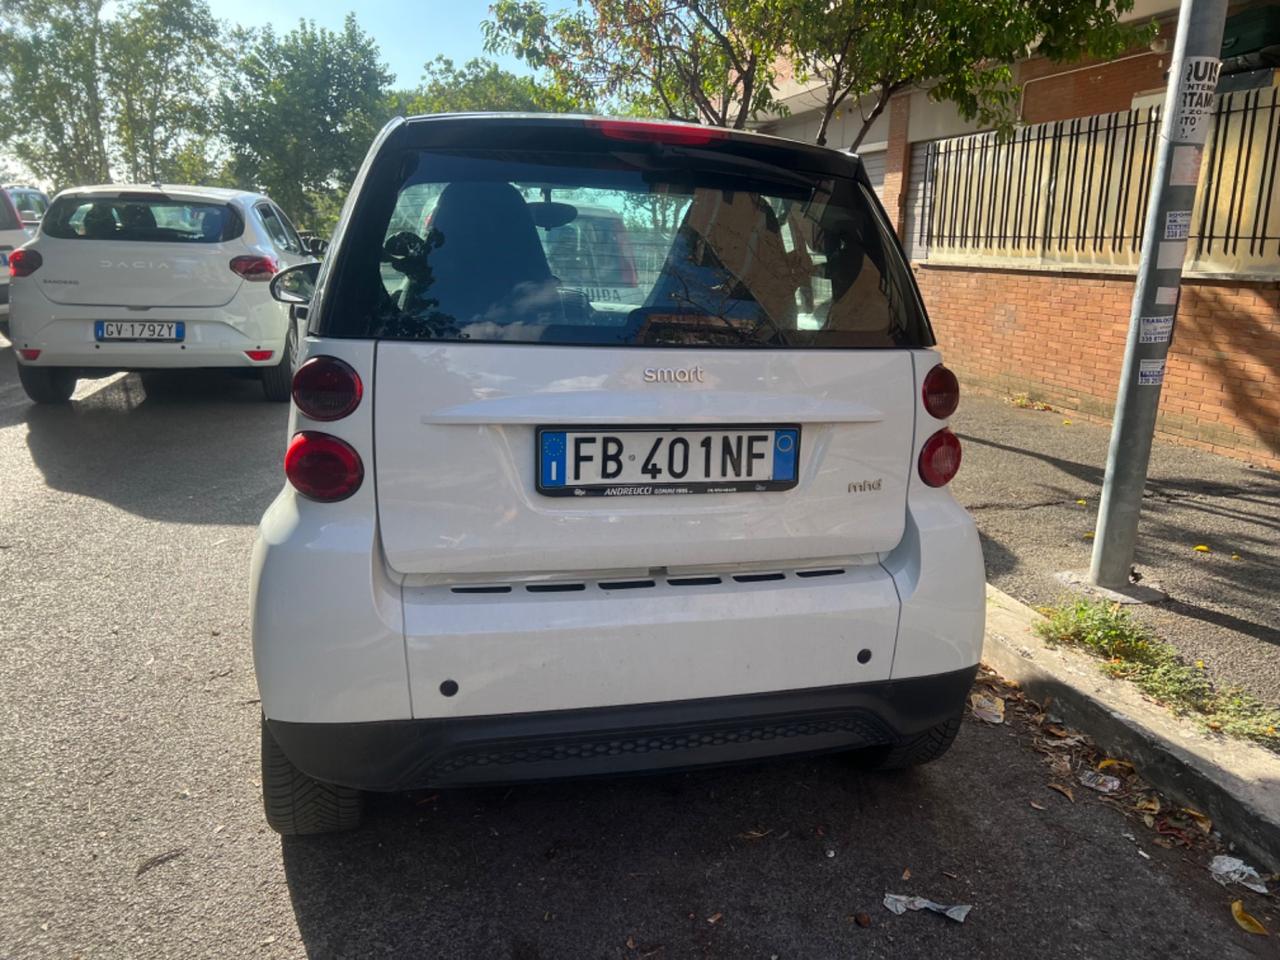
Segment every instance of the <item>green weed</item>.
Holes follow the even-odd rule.
[[[1089,599],[1076,599],[1041,611],[1047,618],[1035,628],[1046,643],[1076,646],[1102,659],[1106,674],[1133,682],[1145,695],[1180,715],[1189,716],[1207,728],[1234,737],[1249,740],[1280,752],[1280,712],[1240,689],[1215,685],[1201,663],[1187,664],[1171,645],[1152,634],[1119,604]]]

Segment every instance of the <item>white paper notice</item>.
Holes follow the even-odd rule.
[[[1163,381],[1166,361],[1162,359],[1139,359],[1139,386],[1160,386]]]
[[[1199,178],[1202,155],[1202,148],[1195,146],[1174,146],[1172,153],[1169,181],[1170,186],[1197,186]]]
[[[1181,269],[1184,261],[1187,243],[1183,240],[1158,243],[1157,269]]]
[[[1159,343],[1168,342],[1171,338],[1174,316],[1144,317],[1140,317],[1140,343]]]
[[[1159,305],[1176,306],[1178,298],[1178,288],[1174,287],[1158,287],[1156,291],[1154,300],[1155,304]]]
[[[1206,138],[1209,121],[1213,110],[1220,63],[1217,57],[1189,57],[1184,60],[1183,72],[1172,125],[1172,141],[1176,143],[1191,143],[1202,144]]]
[[[1165,216],[1164,239],[1169,240],[1184,240],[1188,238],[1191,219],[1191,210],[1180,210],[1178,211],[1167,211]]]

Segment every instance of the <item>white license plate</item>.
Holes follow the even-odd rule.
[[[800,433],[798,425],[720,428],[626,428],[620,429],[540,427],[537,432],[537,490],[549,496],[634,496],[672,494],[755,492],[784,490],[797,485]]]
[[[143,341],[178,342],[184,339],[185,331],[183,322],[161,321],[95,321],[95,339],[99,341]]]

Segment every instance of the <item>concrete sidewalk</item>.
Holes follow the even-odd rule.
[[[1137,567],[1146,582],[1157,582],[1170,596],[1163,603],[1133,608],[1135,615],[1193,660],[1204,660],[1214,681],[1242,687],[1267,702],[1280,704],[1280,475],[1216,455],[1156,441],[1138,543]],[[953,486],[956,496],[972,511],[981,532],[989,582],[1032,606],[1052,603],[1068,594],[1055,572],[1087,569],[1107,450],[1109,427],[1077,420],[1060,412],[1020,409],[1002,400],[968,393],[951,425],[964,443],[964,464]],[[1200,544],[1210,547],[1209,554],[1194,550]]]

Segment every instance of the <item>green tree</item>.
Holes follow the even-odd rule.
[[[104,87],[111,106],[115,142],[118,146],[125,176],[135,182],[175,179],[193,172],[193,146],[208,146],[206,132],[212,119],[206,96],[211,83],[211,68],[218,54],[219,27],[204,0],[141,0],[107,24],[103,77]]]
[[[1119,17],[1133,9],[1133,0],[970,0],[795,0],[788,21],[791,26],[787,46],[798,77],[822,81],[824,98],[816,141],[825,144],[829,122],[839,107],[851,98],[862,113],[863,123],[852,144],[856,149],[894,94],[914,86],[927,88],[932,99],[954,103],[963,117],[1008,134],[1015,122],[1020,93],[1012,65],[1032,51],[1056,61],[1068,61],[1087,55],[1107,59],[1151,37],[1153,27],[1121,23]]]
[[[604,102],[626,112],[648,113],[724,126],[743,127],[752,116],[773,104],[774,65],[785,44],[786,20],[783,5],[772,0],[586,0],[575,10],[551,11],[539,0],[497,0],[491,8],[492,19],[483,23],[488,51],[513,53],[533,67],[547,69],[558,87],[578,100]]]
[[[103,0],[7,0],[0,8],[0,104],[0,143],[37,177],[63,185],[107,182],[110,178],[107,145],[108,115],[99,80],[102,65],[105,27],[102,17]]]
[[[391,96],[392,115],[479,111],[557,112],[584,112],[592,109],[591,101],[580,100],[571,93],[555,85],[543,83],[532,77],[516,75],[501,68],[491,60],[479,58],[469,60],[460,68],[443,55],[425,64],[422,84],[418,89],[394,92]]]
[[[360,29],[353,14],[348,15],[341,31],[331,31],[306,20],[282,37],[268,27],[259,31],[233,30],[231,48],[242,53],[227,64],[217,111],[221,133],[229,146],[231,176],[240,184],[264,189],[309,230],[328,231],[337,215],[333,196],[347,190],[385,114],[391,77],[372,38]]]

